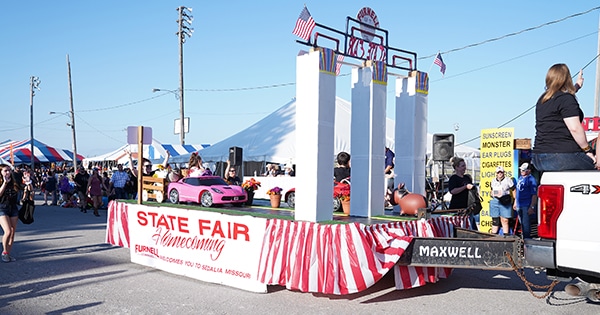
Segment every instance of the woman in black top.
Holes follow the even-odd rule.
[[[451,201],[448,209],[465,209],[468,205],[468,193],[470,189],[477,189],[473,184],[473,180],[469,174],[465,174],[466,170],[466,164],[463,158],[453,157],[450,161],[456,173],[450,177],[448,184],[448,190],[452,195]],[[477,223],[479,219],[479,215],[469,214],[469,221],[472,229],[478,230]]]
[[[583,170],[590,170],[595,169],[595,157],[589,145],[581,123],[584,115],[574,95],[577,89],[572,81],[570,72],[566,64],[555,64],[548,71],[546,78],[546,90],[539,99],[536,106],[536,133],[532,157],[532,162],[538,171]],[[578,83],[583,81],[580,74],[580,79]]]
[[[2,243],[3,249],[1,259],[4,262],[16,261],[10,254],[14,241],[15,232],[18,219],[18,210],[17,206],[19,190],[23,187],[20,182],[17,182],[16,177],[10,167],[5,164],[0,164],[0,225],[4,233],[2,237]],[[30,190],[32,184],[28,184]]]
[[[451,176],[448,183],[448,187],[449,191],[452,195],[452,197],[449,208],[452,209],[462,209],[467,207],[468,199],[468,191],[474,187],[472,179],[470,175],[465,174],[466,168],[466,164],[463,158],[454,157],[450,160],[455,171],[455,174]]]

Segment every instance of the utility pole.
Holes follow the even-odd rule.
[[[30,141],[31,159],[30,163],[31,171],[31,175],[34,176],[35,168],[34,170],[35,163],[34,146],[34,142],[33,119],[33,99],[35,95],[35,89],[40,90],[39,85],[41,82],[38,77],[34,76],[30,76],[30,83]]]
[[[179,18],[177,21],[179,28],[178,32],[176,34],[179,38],[179,57],[180,79],[179,91],[180,111],[180,139],[181,145],[185,145],[185,126],[184,103],[184,88],[183,65],[183,45],[185,42],[185,37],[191,37],[194,28],[190,28],[193,18],[193,17],[188,13],[192,11],[192,8],[188,8],[184,6],[181,6],[176,9],[179,13]]]
[[[71,122],[70,126],[72,130],[73,153],[73,162],[74,172],[77,173],[77,154],[76,137],[75,120],[74,115],[73,96],[72,87],[71,74],[71,70],[69,56],[68,54],[66,55],[68,70],[68,80],[69,88],[70,110],[70,114]]]

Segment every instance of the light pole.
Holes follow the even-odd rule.
[[[178,32],[176,34],[179,38],[179,55],[180,77],[179,97],[180,105],[180,139],[181,145],[185,145],[184,110],[184,89],[183,66],[183,45],[185,41],[186,36],[190,38],[194,30],[190,27],[193,20],[193,16],[189,15],[193,8],[188,8],[184,6],[181,6],[176,9],[179,13],[179,18],[177,21],[179,28]]]
[[[71,123],[67,123],[67,126],[71,127],[72,133],[73,156],[74,169],[76,173],[77,171],[76,167],[77,165],[77,158],[76,133],[74,121],[74,113],[73,111],[67,112],[58,112],[50,111],[48,114],[53,115],[57,114],[64,115],[71,118]]]
[[[31,175],[33,176],[35,171],[34,168],[35,163],[34,158],[34,144],[33,121],[33,99],[35,95],[35,89],[40,90],[39,85],[41,81],[37,76],[31,76],[30,87],[30,135],[31,141],[30,139],[31,160],[30,164],[31,170]]]

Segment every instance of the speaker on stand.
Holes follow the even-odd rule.
[[[445,162],[448,162],[454,155],[454,134],[434,134],[432,141],[432,159],[435,161],[442,161],[442,175],[440,180],[441,186],[441,196],[442,209],[447,210],[447,207],[444,201],[444,191],[445,169]]]
[[[231,167],[235,167],[238,172],[238,176],[240,176],[240,178],[243,178],[243,152],[241,147],[230,147],[229,150],[229,161],[231,165]],[[227,175],[228,170],[226,170],[224,175]]]
[[[238,147],[230,147],[229,150],[229,160],[232,166],[239,166],[242,164],[243,160],[242,152],[242,148]]]

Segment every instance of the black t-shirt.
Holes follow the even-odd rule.
[[[6,187],[2,195],[0,195],[0,208],[5,209],[12,209],[12,207],[16,207],[17,203],[18,196],[18,192],[15,188],[14,184],[11,181]]]
[[[88,174],[85,172],[81,173],[77,173],[75,176],[74,181],[75,182],[77,187],[76,186],[77,191],[84,192],[84,194],[87,190],[87,185],[89,178],[89,174]]]
[[[46,182],[45,188],[47,191],[52,192],[56,190],[57,186],[57,181],[55,177],[56,176],[48,176]]]
[[[544,103],[541,103],[541,97],[536,106],[536,133],[533,152],[538,153],[562,153],[581,152],[581,149],[575,141],[563,120],[565,118],[578,116],[581,122],[584,116],[575,97],[571,94],[562,92],[557,92],[552,98]]]
[[[344,179],[349,178],[350,176],[351,171],[350,168],[342,167],[337,167],[335,168],[334,169],[334,179],[336,182],[340,182]]]
[[[225,181],[230,185],[234,185],[241,186],[242,182],[242,180],[237,176],[233,177],[229,176],[225,178]]]
[[[461,192],[457,194],[453,194],[451,200],[449,207],[451,209],[457,209],[466,208],[468,203],[468,190],[466,189]],[[450,177],[448,184],[448,191],[452,191],[455,188],[461,187],[467,184],[473,184],[471,176],[466,173],[462,178],[455,174]]]

